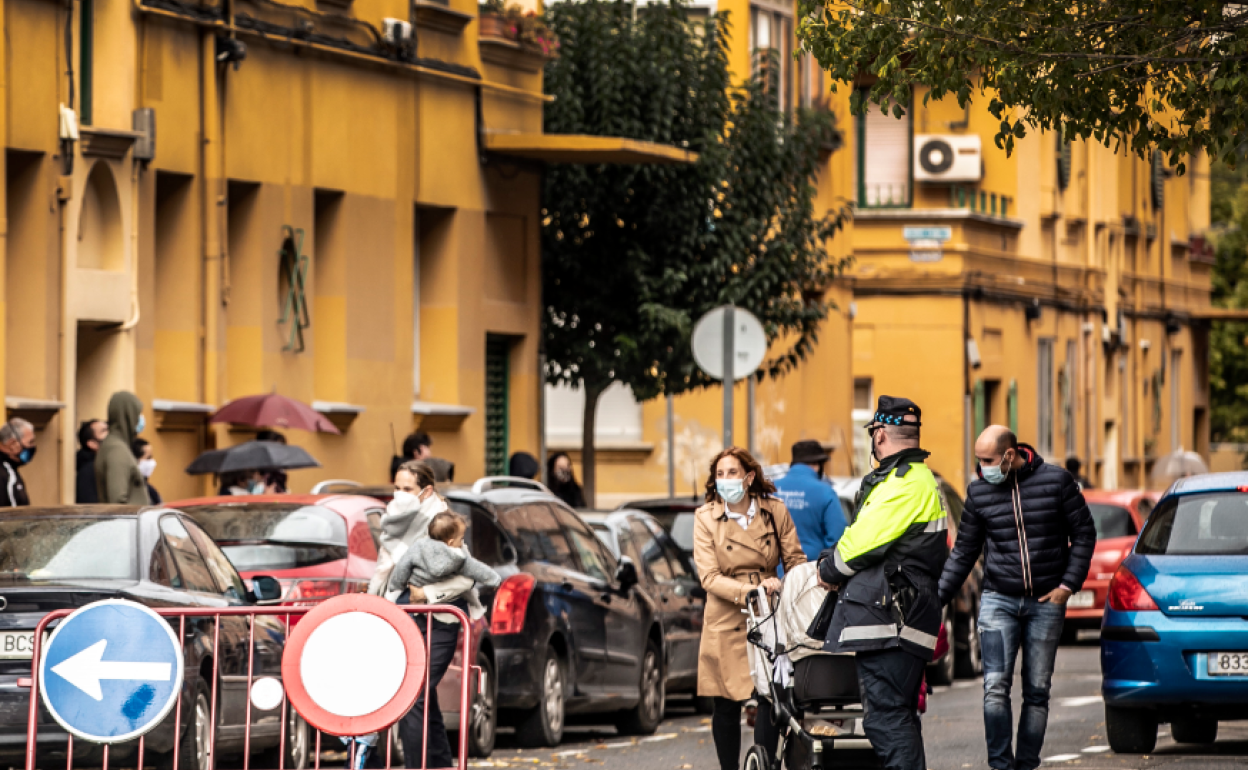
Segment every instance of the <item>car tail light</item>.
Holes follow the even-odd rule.
[[[493,604],[491,623],[491,633],[496,635],[520,633],[523,629],[529,600],[536,583],[535,577],[527,573],[517,573],[504,580],[497,590]]]
[[[1154,611],[1159,609],[1156,603],[1143,587],[1135,575],[1124,566],[1120,566],[1113,578],[1108,589],[1108,604],[1114,611]]]
[[[310,606],[343,593],[343,580],[303,580],[294,583],[284,597],[286,602],[299,606]]]

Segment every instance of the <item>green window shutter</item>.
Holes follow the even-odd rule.
[[[1060,133],[1057,134],[1057,171],[1058,185],[1060,190],[1065,190],[1069,186],[1071,179],[1071,172],[1072,154],[1070,142],[1062,140]]]
[[[1016,380],[1011,380],[1009,385],[1007,409],[1008,413],[1008,422],[1010,430],[1017,435],[1018,431],[1018,419],[1017,386]]]
[[[509,443],[509,365],[510,343],[506,337],[487,334],[486,351],[485,413],[486,421],[486,456],[485,469],[487,475],[506,475]]]
[[[974,387],[974,436],[978,437],[987,426],[987,408],[985,392],[985,385],[983,380],[976,380]]]

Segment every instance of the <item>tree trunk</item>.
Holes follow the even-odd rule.
[[[596,509],[596,453],[595,449],[596,409],[601,395],[605,391],[605,387],[586,383],[583,387],[585,388],[585,401],[582,426],[582,488],[586,504],[591,509]]]

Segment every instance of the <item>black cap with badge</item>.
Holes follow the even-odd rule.
[[[903,424],[916,427],[921,426],[921,409],[911,399],[881,395],[878,400],[877,409],[870,423],[866,426],[869,431],[876,427],[890,425],[899,426]]]

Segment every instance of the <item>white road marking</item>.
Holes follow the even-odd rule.
[[[1095,745],[1086,747],[1081,750],[1084,753],[1101,753],[1106,752],[1110,750],[1110,746],[1100,745]]]
[[[647,737],[640,740],[641,743],[650,743],[674,739],[679,736],[675,733],[668,733],[666,734],[660,734]]]
[[[1064,698],[1059,701],[1059,705],[1066,707],[1078,707],[1099,704],[1103,702],[1102,696],[1097,695],[1085,696]]]
[[[1080,758],[1080,754],[1061,754],[1046,758],[1045,757],[1042,761],[1046,763],[1058,763],[1067,762]]]

